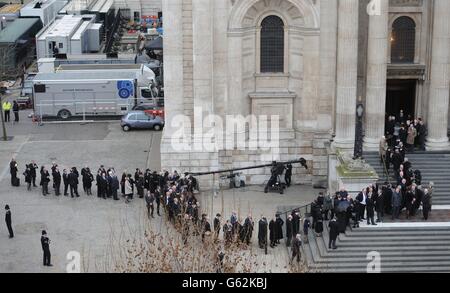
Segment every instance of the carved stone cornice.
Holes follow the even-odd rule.
[[[423,0],[390,0],[389,5],[392,7],[406,7],[410,6],[419,7],[423,6]]]
[[[388,65],[387,73],[388,79],[416,79],[423,80],[425,79],[426,67],[425,65],[411,64],[392,64]]]

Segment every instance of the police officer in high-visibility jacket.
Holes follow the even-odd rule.
[[[8,101],[4,101],[6,102],[3,102],[2,107],[4,111],[5,122],[9,122],[10,120],[10,112],[12,108],[12,104]]]

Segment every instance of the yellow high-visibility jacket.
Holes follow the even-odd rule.
[[[10,102],[6,101],[4,102],[3,103],[3,110],[6,111],[10,111],[12,107],[12,104]]]

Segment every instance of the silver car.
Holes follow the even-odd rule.
[[[152,129],[158,131],[162,130],[164,126],[164,122],[162,118],[158,116],[153,116],[148,114],[143,111],[132,111],[122,117],[121,122],[121,126],[124,131],[128,131],[132,129]]]

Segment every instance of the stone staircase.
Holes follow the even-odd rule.
[[[426,185],[431,181],[435,183],[435,186],[433,194],[433,205],[450,205],[450,152],[418,152],[414,153],[408,154],[406,156],[412,164],[413,170],[419,169],[422,174],[422,183]],[[385,173],[379,159],[378,153],[364,153],[364,159],[375,169],[382,180],[385,181]]]
[[[377,251],[381,257],[380,268],[382,273],[417,273],[424,272],[429,273],[450,272],[450,227],[410,227],[404,228],[363,227],[358,229],[349,230],[344,234],[340,235],[337,242],[338,250],[328,250],[328,232],[326,228],[322,237],[314,237],[313,232],[309,233],[309,243],[303,245],[303,252],[311,272],[360,273],[365,273],[371,258],[367,258],[369,252]],[[324,225],[329,223],[325,221]]]

